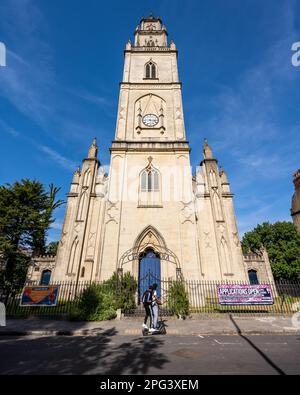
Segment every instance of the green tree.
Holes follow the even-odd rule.
[[[30,254],[38,255],[46,252],[46,238],[49,227],[54,222],[53,215],[54,210],[64,202],[56,199],[57,194],[60,190],[51,184],[46,192],[44,186],[39,182],[34,180],[24,179],[16,182],[12,185],[8,184],[0,186],[0,254],[1,260],[0,287],[8,293],[13,292],[17,292],[24,283],[27,270],[30,260]]]
[[[51,242],[47,245],[46,249],[46,253],[48,254],[55,255],[57,254],[57,251],[59,243],[58,241],[53,241],[55,242]]]
[[[267,223],[260,224],[252,231],[245,233],[242,242],[243,253],[256,252],[263,247],[267,250],[269,257],[274,278],[279,279],[300,280],[300,236],[295,227],[291,222],[277,222],[273,224]]]

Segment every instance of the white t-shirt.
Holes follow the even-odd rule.
[[[153,298],[152,305],[153,306],[157,306],[157,301],[156,303],[157,296],[157,292],[155,289],[152,294],[152,300]]]

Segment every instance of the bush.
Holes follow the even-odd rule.
[[[175,314],[180,317],[186,317],[189,313],[189,301],[187,292],[185,290],[184,283],[179,281],[176,281],[171,284],[169,289],[168,296],[168,308]]]
[[[115,272],[112,277],[101,284],[92,284],[84,290],[78,298],[76,305],[71,310],[69,314],[69,319],[72,320],[97,321],[108,320],[115,318],[117,309],[131,309],[135,308],[135,295],[137,284],[133,276],[128,272],[119,278]]]
[[[116,311],[114,307],[113,298],[112,292],[107,292],[107,289],[101,284],[92,284],[85,289],[79,297],[77,306],[73,307],[70,312],[69,317],[70,320],[98,321],[112,319],[116,317]]]
[[[115,272],[112,277],[104,283],[113,293],[114,299],[114,305],[116,309],[129,310],[135,308],[135,295],[137,287],[137,282],[134,277],[129,273],[131,272],[127,272],[122,276],[118,277],[118,276]]]

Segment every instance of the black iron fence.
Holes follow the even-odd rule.
[[[57,282],[49,284],[48,286],[57,286],[59,289],[56,304],[51,306],[29,306],[31,305],[23,306],[21,304],[22,292],[10,294],[7,299],[6,304],[6,313],[8,317],[19,317],[38,316],[48,318],[63,318],[68,316],[72,309],[79,304],[80,296],[85,288],[86,289],[92,283],[89,281],[83,281],[78,283],[70,281],[63,282]],[[39,283],[30,282],[29,286],[39,286]],[[99,281],[97,284],[101,284]]]
[[[219,285],[249,285],[242,282],[222,282],[222,283],[214,281],[187,281],[185,285],[186,291],[189,296],[190,308],[190,313],[205,313],[209,314],[228,313],[232,313],[240,315],[254,315],[258,314],[277,315],[288,315],[300,310],[300,282],[277,281],[273,283],[268,284],[271,290],[273,303],[269,305],[265,304],[233,305],[222,305],[220,304],[217,290]]]
[[[271,289],[274,303],[270,305],[220,305],[217,290],[218,285],[222,284],[239,285],[245,285],[245,283],[239,282],[231,282],[184,280],[182,283],[189,301],[189,312],[201,314],[216,314],[233,313],[239,315],[290,315],[300,310],[300,282],[296,281],[279,281],[269,284]],[[50,285],[53,286],[59,286],[59,291],[56,306],[20,306],[22,292],[9,295],[5,300],[7,316],[16,317],[36,316],[52,318],[66,317],[79,302],[79,298],[83,290],[91,284],[91,281],[77,283],[73,282],[57,282]],[[170,288],[175,281],[167,279],[162,279],[159,284],[161,304],[160,309],[161,315],[171,315],[175,312],[170,308]],[[138,286],[136,292],[136,308],[129,310],[123,310],[124,316],[139,316],[144,314],[144,310],[140,300],[142,287]],[[30,285],[40,285],[31,283]]]

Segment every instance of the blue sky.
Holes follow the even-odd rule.
[[[291,66],[292,43],[300,40],[300,1],[268,0],[137,1],[61,0],[0,0],[0,41],[5,43],[7,50],[7,67],[0,67],[0,116],[1,150],[0,183],[10,183],[25,177],[38,179],[46,185],[52,182],[61,188],[61,199],[68,192],[73,172],[86,154],[93,137],[97,137],[101,164],[109,164],[109,147],[114,137],[120,79],[122,75],[124,46],[142,16],[152,12],[162,18],[179,51],[179,71],[182,82],[186,129],[192,149],[191,158],[194,167],[202,160],[202,141],[207,137],[219,162],[227,171],[232,190],[235,194],[235,205],[239,229],[242,233],[265,221],[290,220],[290,207],[293,190],[292,174],[300,165],[300,68]],[[59,239],[64,212],[63,208],[56,211],[56,222],[49,234],[49,241]]]

